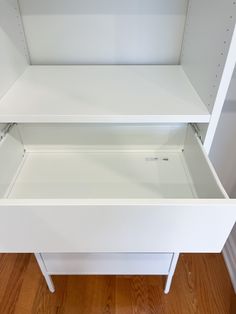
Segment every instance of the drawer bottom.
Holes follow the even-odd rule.
[[[97,274],[106,275],[136,275],[140,274],[145,275],[168,275],[173,255],[174,254],[164,253],[151,254],[147,253],[143,254],[135,253],[95,253],[97,254],[89,253],[90,254],[84,253],[47,253],[41,254],[48,274],[69,274],[73,275],[80,274],[84,275],[88,274],[93,275]]]

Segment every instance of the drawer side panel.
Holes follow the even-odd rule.
[[[20,140],[19,134],[16,128],[12,128],[10,133],[6,135],[2,134],[2,140],[0,137],[0,198],[5,197],[8,190],[12,182],[23,159],[24,153],[24,147]]]

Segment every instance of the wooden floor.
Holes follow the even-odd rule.
[[[171,291],[168,296],[163,294],[164,277],[160,276],[53,276],[56,292],[52,295],[48,290],[33,256],[28,254],[0,254],[0,314],[17,313],[21,314],[34,313],[52,314],[56,313],[71,314],[75,313],[92,314],[145,314],[159,313],[164,314],[189,314],[193,313],[208,314],[215,314],[236,313],[236,301],[226,268],[221,255],[214,254],[210,255],[202,254],[198,255],[186,254],[182,255],[178,264]]]

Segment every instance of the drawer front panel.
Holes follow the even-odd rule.
[[[58,253],[52,253],[46,254],[45,252],[42,256],[48,273],[53,274],[80,274],[84,275],[89,274],[99,274],[110,275],[114,274],[127,275],[136,275],[141,274],[145,275],[154,274],[158,275],[163,274],[168,274],[173,254],[136,254],[138,253],[130,254],[94,254]]]
[[[228,200],[188,200],[153,201],[153,204],[146,205],[140,200],[137,205],[120,204],[120,205],[105,204],[98,205],[99,201],[94,205],[73,204],[62,205],[55,203],[55,205],[25,205],[26,201],[22,200],[23,205],[0,205],[0,252],[7,252],[87,252],[163,252],[220,252],[235,222],[235,206]]]

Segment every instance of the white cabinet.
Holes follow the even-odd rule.
[[[207,156],[215,131],[236,61],[236,35],[235,28],[236,6],[233,1],[174,1],[146,1],[144,6],[143,2],[124,1],[57,1],[1,0],[0,5],[0,66],[6,79],[0,82],[0,117],[1,129],[0,152],[0,252],[34,252],[51,291],[54,290],[50,274],[166,274],[168,278],[165,291],[168,292],[177,261],[179,252],[220,252],[235,222],[236,214],[236,202],[228,198]]]

